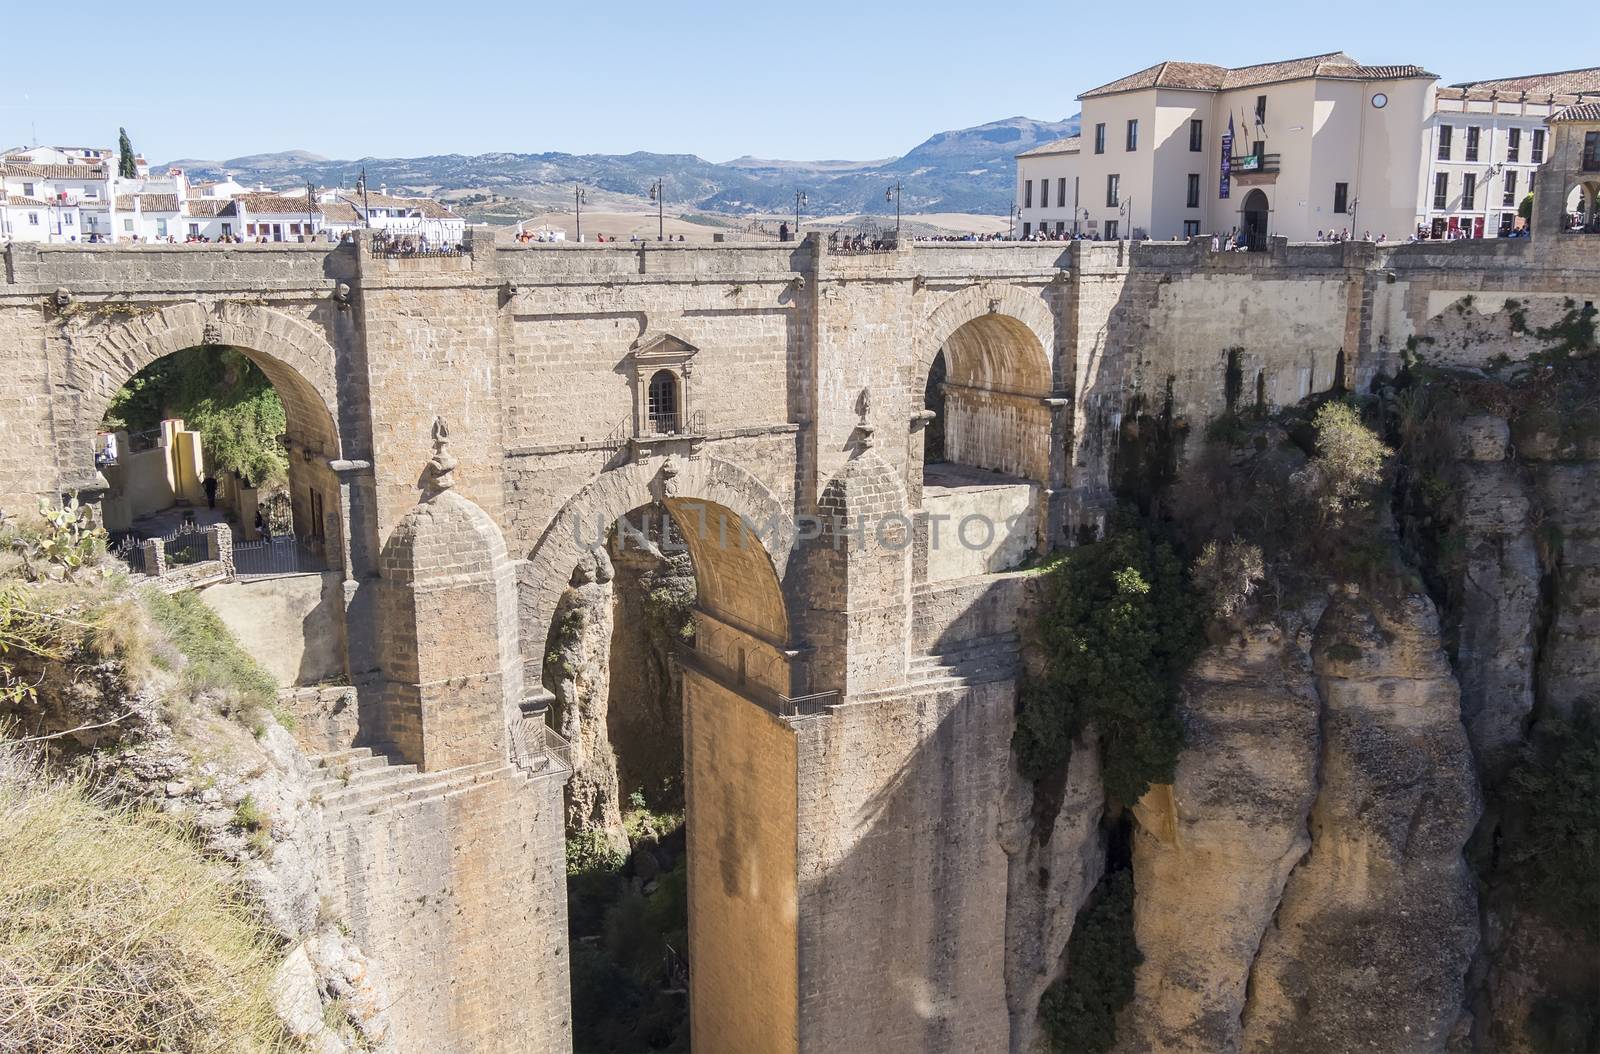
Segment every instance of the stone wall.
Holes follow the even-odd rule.
[[[247,652],[273,676],[280,688],[308,685],[345,676],[340,574],[334,573],[277,576],[237,580],[212,586],[201,593],[202,600],[218,614]]]

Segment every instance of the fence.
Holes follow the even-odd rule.
[[[203,530],[183,528],[163,538],[166,562],[169,566],[178,567],[201,562],[209,558],[211,542],[209,533]]]
[[[465,246],[459,241],[441,237],[430,238],[426,235],[392,232],[380,232],[374,236],[370,245],[371,253],[374,257],[399,258],[458,257],[465,254]]]
[[[234,573],[239,577],[316,573],[326,569],[326,561],[291,534],[249,542],[234,543],[233,550]]]
[[[546,708],[525,709],[521,715],[520,742],[516,747],[513,759],[518,766],[531,773],[560,772],[570,775],[573,771],[570,744],[546,722]]]

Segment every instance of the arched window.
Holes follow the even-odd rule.
[[[679,432],[679,405],[677,379],[672,371],[664,369],[656,372],[651,378],[648,391],[648,410],[651,432],[657,434],[673,434]]]

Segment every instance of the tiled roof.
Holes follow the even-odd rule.
[[[1586,103],[1570,106],[1551,116],[1548,121],[1600,121],[1600,102]]]
[[[1090,98],[1148,88],[1167,88],[1208,91],[1221,91],[1315,77],[1335,79],[1379,80],[1435,77],[1421,67],[1413,65],[1364,66],[1341,51],[1232,69],[1208,64],[1174,61],[1164,62],[1084,93],[1079,98]]]
[[[1593,94],[1600,95],[1600,66],[1590,68],[1496,79],[1464,82],[1452,86],[1470,90],[1493,90],[1503,94],[1525,92],[1531,95]]]
[[[349,205],[342,202],[324,202],[321,206],[322,212],[327,222],[334,224],[349,224],[353,225],[359,223],[359,216],[356,210]]]
[[[266,214],[296,214],[305,215],[307,211],[307,198],[303,195],[297,197],[260,192],[238,194],[234,200],[248,212]],[[321,212],[321,205],[317,202],[312,209],[316,212]]]
[[[184,202],[184,210],[187,215],[197,217],[214,217],[218,214],[221,208],[226,202],[220,199],[190,198]]]
[[[1081,151],[1081,136],[1072,136],[1043,144],[1015,155],[1017,158],[1077,153]]]
[[[364,207],[377,208],[401,208],[418,210],[425,218],[449,218],[454,215],[445,205],[431,199],[407,197],[383,194],[373,194],[369,192],[364,203]],[[350,194],[351,200],[360,200],[358,195]]]
[[[0,169],[0,174],[7,176],[48,179],[103,180],[105,176],[105,169],[99,166],[83,165],[37,165],[26,163],[16,163],[8,160]]]
[[[118,195],[116,199],[116,208],[121,211],[133,211],[135,207],[134,197],[138,197],[138,206],[141,212],[178,212],[178,200],[176,194],[140,194],[138,195]]]
[[[12,196],[5,199],[4,204],[14,207],[48,207],[50,203],[39,199],[17,196]]]

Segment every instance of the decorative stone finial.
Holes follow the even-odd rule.
[[[432,439],[435,453],[428,463],[428,467],[433,475],[432,484],[436,493],[446,491],[454,486],[453,471],[458,463],[456,458],[450,454],[448,448],[449,430],[442,416],[436,416],[432,429]]]
[[[657,474],[657,500],[663,500],[678,496],[679,486],[677,478],[681,470],[681,465],[677,454],[670,454],[664,460]]]
[[[857,400],[857,412],[860,419],[855,431],[858,442],[857,454],[873,447],[875,428],[870,424],[871,398],[869,388],[863,388]]]

